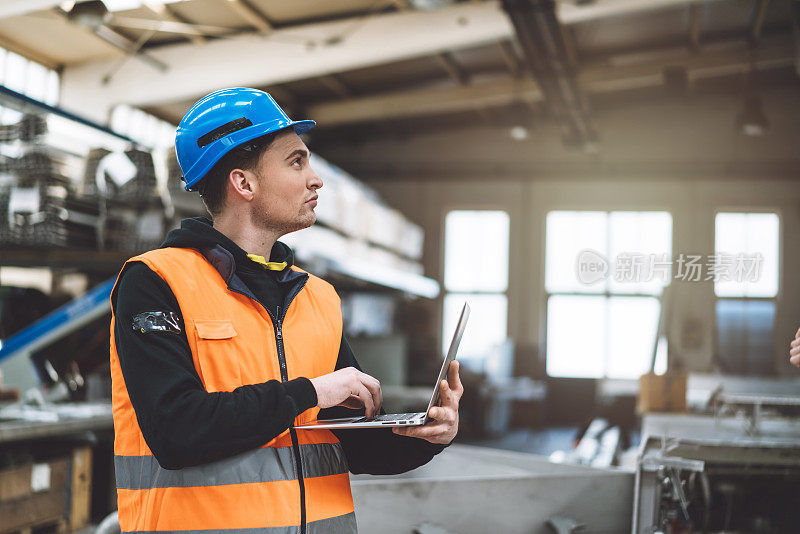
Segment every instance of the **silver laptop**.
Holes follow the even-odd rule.
[[[459,345],[465,329],[470,310],[469,305],[465,303],[446,357],[443,362],[437,379],[434,385],[432,396],[425,412],[398,414],[392,414],[378,415],[371,419],[363,416],[331,419],[323,419],[296,426],[297,429],[348,429],[371,428],[382,428],[396,426],[417,426],[425,424],[429,420],[428,413],[431,408],[437,404],[439,395],[439,383],[446,378],[449,365],[456,357]]]

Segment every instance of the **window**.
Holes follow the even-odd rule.
[[[671,278],[672,217],[668,212],[652,212],[554,211],[547,214],[546,225],[545,284],[547,300],[547,374],[555,377],[618,378],[636,378],[649,371],[655,350],[658,371],[666,365],[666,343],[658,343],[656,338],[661,307],[659,297]]]
[[[721,212],[715,216],[715,257],[718,273],[714,280],[717,335],[717,363],[723,372],[737,374],[771,374],[773,370],[772,358],[775,311],[775,300],[778,293],[779,267],[779,219],[777,213],[743,213]]]
[[[33,61],[27,59],[13,52],[0,48],[0,82],[8,88],[28,96],[36,100],[52,105],[57,104],[59,99],[59,76],[57,72]]]
[[[507,307],[509,232],[510,223],[508,214],[503,211],[482,210],[478,211],[459,210],[449,212],[445,219],[444,280],[445,291],[443,313],[442,351],[447,351],[464,301],[469,301],[471,309],[470,325],[466,330],[459,349],[459,360],[476,370],[482,369],[484,360],[507,338]]]
[[[58,73],[38,63],[31,61],[16,53],[0,48],[0,83],[10,89],[47,104],[54,105],[58,104],[60,81]],[[22,116],[21,112],[0,105],[0,124],[12,124],[18,122]],[[21,148],[19,145],[5,142],[0,148],[4,156],[19,157]]]
[[[169,148],[174,144],[175,134],[175,127],[169,123],[158,118],[140,109],[125,105],[118,105],[113,109],[110,128],[117,132],[127,136],[144,145],[153,148]]]

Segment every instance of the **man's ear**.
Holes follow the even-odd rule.
[[[231,185],[233,189],[233,194],[237,195],[244,200],[251,201],[254,196],[255,175],[251,172],[240,169],[233,169],[229,175],[229,185]]]

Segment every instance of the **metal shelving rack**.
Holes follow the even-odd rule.
[[[16,247],[0,251],[0,266],[42,267],[83,272],[95,280],[105,280],[82,295],[9,338],[0,341],[0,362],[22,355],[29,355],[43,346],[80,328],[92,320],[110,312],[109,296],[117,273],[126,259],[140,251],[49,249]],[[297,246],[296,250],[298,264],[333,281],[341,291],[386,291],[423,298],[436,298],[440,290],[438,282],[424,276],[393,267],[373,264],[363,259],[344,260],[307,247]],[[102,144],[115,151],[138,145],[136,141],[97,123],[65,110],[38,101],[0,85],[0,105],[25,113],[35,113],[53,120],[57,127],[50,127],[44,142],[48,147],[74,157],[85,157],[89,144],[84,152],[62,134],[65,130],[63,120],[70,126],[68,134],[75,135],[74,128],[83,128],[92,133],[92,145]],[[22,361],[27,358],[15,358]]]

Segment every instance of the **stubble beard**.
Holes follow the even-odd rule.
[[[265,214],[259,218],[259,225],[264,228],[269,228],[270,230],[277,231],[281,236],[310,227],[316,222],[316,215],[313,210],[309,208],[309,213],[304,213],[306,207],[304,204],[294,221],[277,223],[276,221],[272,220]]]

